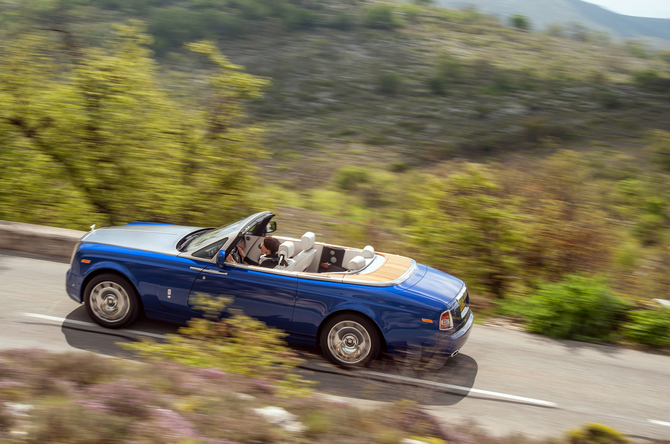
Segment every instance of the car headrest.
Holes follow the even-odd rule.
[[[351,271],[356,271],[361,269],[365,267],[366,263],[365,257],[361,256],[356,256],[350,260],[347,266],[347,269]]]
[[[302,236],[301,240],[300,245],[301,250],[308,250],[314,247],[315,241],[315,234],[312,232],[307,232]]]
[[[286,258],[290,258],[294,256],[295,249],[294,244],[294,243],[290,241],[287,241],[282,243],[279,247],[278,251],[278,255],[281,256],[283,255]]]
[[[369,245],[366,245],[362,251],[362,256],[367,259],[371,259],[375,257],[375,251],[373,247]]]

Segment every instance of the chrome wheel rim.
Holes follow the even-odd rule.
[[[99,318],[110,323],[114,323],[122,321],[127,315],[130,309],[130,297],[124,288],[117,283],[112,281],[103,281],[96,285],[91,292],[90,301],[91,307],[95,315]]]
[[[372,342],[369,334],[365,328],[360,324],[354,321],[347,320],[337,323],[330,331],[328,335],[328,347],[333,356],[338,360],[346,364],[356,364],[365,360],[368,356],[372,347]]]

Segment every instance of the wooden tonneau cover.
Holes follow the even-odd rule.
[[[384,258],[385,262],[382,266],[371,272],[367,273],[363,269],[360,274],[356,273],[352,274],[348,273],[323,273],[317,274],[318,278],[326,278],[323,280],[336,280],[345,283],[379,286],[388,286],[397,284],[401,282],[406,278],[410,276],[415,263],[412,259],[402,256],[383,253],[376,253],[376,255]],[[316,275],[310,273],[310,278]]]

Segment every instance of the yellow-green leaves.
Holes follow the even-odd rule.
[[[103,224],[117,224],[135,220],[147,220],[198,225],[218,225],[249,210],[247,193],[253,183],[254,168],[251,160],[261,155],[261,130],[248,122],[244,110],[246,100],[260,97],[267,81],[243,72],[241,67],[230,63],[212,43],[202,42],[191,45],[193,50],[207,55],[213,63],[208,69],[210,96],[202,107],[188,106],[173,100],[158,81],[156,65],[147,46],[152,42],[139,21],[116,26],[115,37],[101,48],[85,48],[69,63],[64,63],[58,43],[48,35],[25,35],[0,48],[0,138],[3,144],[3,165],[8,166],[0,180],[3,186],[0,196],[0,218],[84,229],[94,220]],[[29,182],[53,190],[70,190],[54,196],[33,186],[25,187],[26,177]],[[42,201],[45,195],[51,195],[53,211],[43,212],[50,203]],[[23,208],[16,208],[18,193],[23,193]],[[36,159],[28,164],[17,160]]]

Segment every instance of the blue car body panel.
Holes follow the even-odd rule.
[[[375,286],[324,280],[305,273],[290,274],[272,273],[257,267],[218,266],[213,262],[169,253],[171,247],[163,241],[173,233],[185,234],[183,227],[160,224],[137,223],[125,226],[135,240],[140,234],[135,229],[145,229],[162,240],[159,252],[129,247],[127,242],[116,245],[88,241],[96,236],[85,235],[75,249],[71,266],[66,275],[66,287],[68,295],[77,302],[82,303],[88,280],[99,272],[120,274],[132,283],[140,297],[146,317],[182,323],[200,314],[194,306],[196,294],[232,297],[234,302],[232,308],[240,309],[246,314],[289,333],[288,340],[309,345],[317,345],[319,330],[326,319],[339,313],[354,312],[367,316],[376,324],[389,352],[401,351],[411,347],[421,347],[439,354],[448,355],[460,349],[468,338],[474,318],[469,308],[462,311],[456,296],[465,292],[464,283],[455,277],[418,263],[413,274],[395,285]],[[452,329],[444,331],[439,330],[440,314],[451,310],[454,324]],[[151,241],[143,238],[141,245],[146,247]],[[96,237],[103,239],[111,234],[103,233]]]

